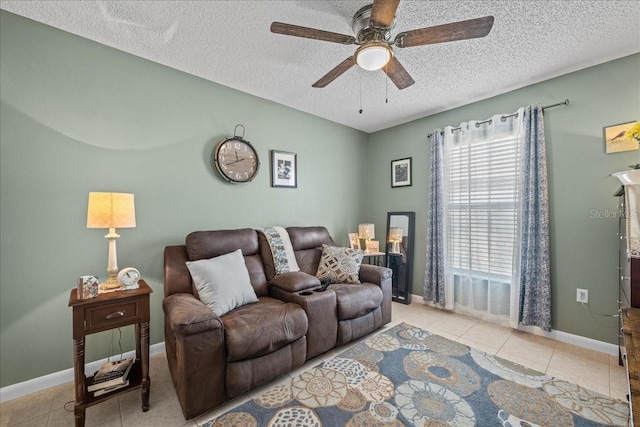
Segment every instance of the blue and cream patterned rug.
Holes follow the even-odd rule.
[[[266,426],[273,427],[296,426],[352,427],[411,426],[431,427],[440,426],[594,426],[613,425],[628,426],[629,410],[625,403],[554,378],[403,323],[372,336],[333,358],[284,383],[280,382],[257,397],[206,423],[205,427],[240,426]]]

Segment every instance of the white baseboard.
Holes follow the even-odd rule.
[[[552,330],[551,332],[547,332],[535,326],[527,326],[519,325],[518,330],[553,339],[558,341],[601,352],[618,357],[618,346],[614,344],[604,342],[581,336],[557,330]],[[429,305],[423,302],[423,296],[412,294],[412,300],[419,304]]]
[[[65,370],[57,372],[15,384],[0,388],[0,402],[4,402],[52,387],[74,381],[74,374],[73,367]],[[93,373],[99,369],[107,360],[106,358],[85,364],[85,372]],[[154,356],[165,352],[165,343],[161,342],[150,346],[150,356]],[[134,357],[135,353],[133,350],[122,355],[126,358],[129,357]]]
[[[614,356],[618,356],[619,350],[617,345],[600,341],[585,337],[557,330],[553,330],[550,332],[546,332],[535,326],[524,326],[520,325],[517,330],[519,330],[557,340],[558,341],[601,352]]]

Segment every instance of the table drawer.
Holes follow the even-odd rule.
[[[135,299],[120,303],[87,308],[85,314],[86,323],[85,324],[85,332],[95,332],[106,329],[127,325],[134,323],[140,322],[141,314],[140,312],[142,299]]]

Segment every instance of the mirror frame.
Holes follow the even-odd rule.
[[[415,233],[415,212],[405,211],[400,211],[396,212],[387,212],[387,224],[385,238],[385,257],[387,267],[390,267],[390,261],[389,250],[390,246],[388,239],[392,216],[406,216],[408,219],[408,227],[406,234],[408,241],[405,248],[406,254],[406,261],[404,265],[405,268],[404,283],[398,283],[395,270],[394,273],[392,291],[392,300],[406,304],[410,304],[412,291],[413,262]],[[401,295],[400,289],[404,289],[404,295]]]

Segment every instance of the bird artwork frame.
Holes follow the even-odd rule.
[[[607,154],[627,151],[640,150],[640,145],[638,141],[625,135],[626,131],[630,129],[636,122],[633,121],[610,126],[604,128],[605,149]]]

